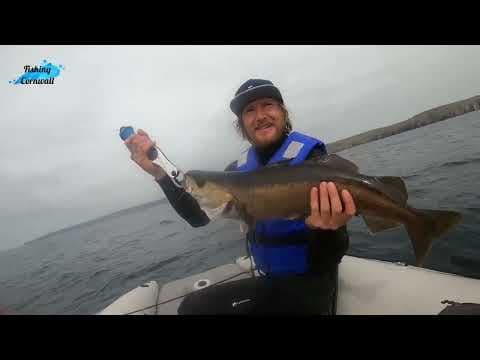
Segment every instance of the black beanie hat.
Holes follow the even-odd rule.
[[[283,99],[281,94],[278,88],[274,86],[272,82],[268,80],[258,79],[250,79],[241,85],[235,94],[235,97],[231,100],[230,107],[234,114],[240,117],[243,110],[246,105],[252,101],[260,98],[267,97],[273,98],[277,100],[283,104]]]

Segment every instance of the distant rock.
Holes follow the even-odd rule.
[[[409,119],[392,125],[371,130],[340,140],[327,144],[327,149],[329,153],[339,152],[356,146],[388,137],[404,132],[412,130],[471,112],[480,110],[480,95],[471,98],[455,102],[428,110],[418,114]]]

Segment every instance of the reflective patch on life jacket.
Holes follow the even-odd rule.
[[[300,151],[304,145],[303,143],[296,141],[292,141],[288,146],[283,155],[283,158],[286,159],[292,159],[296,157],[300,152]]]
[[[243,166],[247,163],[248,159],[249,152],[247,151],[246,151],[242,153],[237,161],[237,167],[239,167]]]

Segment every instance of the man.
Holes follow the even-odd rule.
[[[247,248],[262,276],[237,281],[204,289],[185,298],[179,309],[180,314],[221,314],[260,313],[334,314],[335,310],[338,265],[350,245],[346,224],[357,211],[352,197],[345,189],[340,195],[333,183],[322,183],[311,189],[311,213],[307,218],[298,220],[276,219],[257,223],[256,228],[247,233]],[[250,142],[251,148],[243,157],[227,166],[226,171],[250,171],[288,159],[296,163],[326,154],[325,146],[322,141],[294,131],[280,91],[270,80],[250,79],[240,86],[230,104],[231,109],[237,117],[237,128],[243,137]],[[153,175],[177,213],[193,227],[203,226],[209,223],[209,219],[192,196],[176,186],[160,167],[148,159],[147,152],[153,144],[146,133],[141,130],[125,142],[132,154],[131,158],[144,170]]]

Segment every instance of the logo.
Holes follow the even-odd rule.
[[[47,62],[47,60],[43,60],[41,64],[37,66],[27,65],[23,66],[24,73],[17,78],[8,82],[14,85],[22,85],[39,84],[43,85],[50,84],[54,84],[55,80],[65,69],[64,65],[55,65],[50,62]]]

